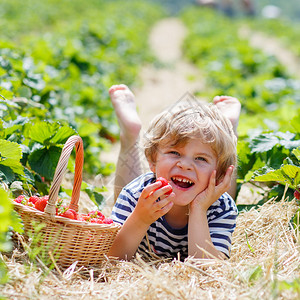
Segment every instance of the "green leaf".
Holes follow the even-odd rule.
[[[15,229],[19,232],[22,233],[22,226],[20,220],[20,219],[13,210],[13,205],[10,199],[9,198],[9,194],[5,190],[0,187],[0,221],[1,219],[0,226],[0,251],[9,251],[11,246],[11,243],[9,239],[8,232],[11,227]]]
[[[266,174],[254,177],[254,180],[257,181],[261,182],[274,181],[287,182],[287,178],[284,175],[281,169],[277,170],[271,171]]]
[[[300,162],[300,148],[296,148],[298,149],[294,149],[292,152]]]
[[[300,146],[300,140],[293,141],[283,140],[279,142],[281,143],[280,144],[286,148],[287,149],[292,149],[296,148]]]
[[[29,126],[27,134],[29,138],[41,144],[45,145],[54,144],[54,145],[59,144],[64,144],[69,137],[77,134],[75,130],[68,126],[63,126],[58,122],[49,122],[45,121],[41,122],[42,121],[38,121],[33,124]]]
[[[253,283],[258,280],[263,276],[263,271],[261,267],[262,266],[256,266],[255,268],[249,271],[249,282],[252,283]]]
[[[78,131],[79,131],[79,135],[82,137],[89,136],[98,132],[99,132],[99,125],[89,122],[85,122],[81,124],[80,125]]]
[[[291,121],[291,125],[295,131],[295,132],[299,132],[300,124],[300,114],[298,113]]]
[[[282,172],[283,172],[289,177],[294,179],[299,178],[300,178],[300,167],[292,165],[283,165],[281,168]]]
[[[68,126],[61,126],[57,131],[53,138],[50,139],[50,142],[53,144],[64,144],[69,137],[77,134],[75,130]]]
[[[24,175],[24,168],[22,164],[18,161],[11,159],[7,159],[3,161],[2,160],[1,165],[6,166],[12,169],[14,173],[16,173],[20,175]]]
[[[102,204],[103,206],[104,198],[104,197],[102,193],[106,190],[104,187],[100,188],[101,187],[95,187],[85,182],[82,182],[82,185],[81,190],[85,191],[93,202],[99,207],[101,207]]]
[[[15,178],[15,175],[14,172],[11,170],[12,169],[6,166],[4,166],[0,164],[0,180],[1,180],[7,183],[11,183]]]
[[[1,256],[0,261],[0,284],[2,284],[6,283],[9,279],[9,277],[7,273],[7,269],[6,265],[3,260]],[[0,299],[4,299],[6,298],[0,298]],[[1,293],[0,296],[1,297]]]
[[[55,136],[55,135],[58,131],[60,126],[59,123],[52,123],[45,121],[37,121],[29,127],[28,137],[31,139],[44,145],[49,144],[49,140]]]
[[[20,164],[20,160],[22,157],[22,151],[20,145],[16,143],[1,139],[0,142],[0,170],[1,174],[0,176],[7,182],[11,182],[14,178],[15,177],[14,173],[16,173],[20,175],[24,175],[24,169],[21,163]]]
[[[8,197],[8,193],[0,187],[0,200],[1,198],[0,207],[0,220],[1,218],[0,227],[0,234],[5,233],[6,233],[11,225],[11,214],[13,206]]]
[[[279,138],[272,133],[268,133],[266,134],[262,134],[252,139],[249,146],[250,146],[252,154],[253,153],[258,152],[262,153],[267,151],[271,149],[277,144],[280,142]]]
[[[16,143],[1,139],[0,140],[0,159],[1,157],[0,163],[6,159],[10,159],[20,161],[20,160],[22,157],[22,151],[20,145]]]
[[[265,182],[270,181],[274,181],[279,182],[284,184],[287,183],[289,184],[291,188],[294,188],[299,184],[300,180],[300,167],[292,165],[282,165],[280,169],[272,171],[269,172],[263,175],[257,176],[253,179],[256,181]]]
[[[21,234],[24,232],[24,229],[21,218],[18,214],[17,212],[13,211],[12,210],[11,218],[12,222],[11,226],[13,229],[15,231]]]
[[[60,147],[52,146],[48,147],[50,148],[43,147],[45,148],[38,149],[32,152],[28,158],[28,162],[31,168],[36,172],[47,179],[48,180],[52,180],[54,175],[55,171],[62,149]]]
[[[297,278],[290,282],[288,281],[279,281],[278,286],[278,288],[280,291],[291,290],[299,295],[300,293],[300,279],[298,278]]]

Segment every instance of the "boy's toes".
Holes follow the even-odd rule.
[[[213,99],[213,103],[215,104],[220,101],[220,96],[215,96]]]
[[[115,92],[116,88],[117,90],[117,85],[114,85],[109,88],[109,92],[110,94],[114,92]]]
[[[129,88],[124,84],[120,84],[118,85],[114,85],[109,88],[109,94],[113,94],[115,92],[119,90],[126,90]]]

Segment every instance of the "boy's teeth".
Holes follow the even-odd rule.
[[[174,180],[186,183],[193,184],[193,182],[187,179],[183,178],[180,178],[174,177],[171,179],[175,179]]]

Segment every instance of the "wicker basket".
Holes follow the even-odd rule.
[[[71,136],[67,141],[62,151],[55,173],[49,194],[49,200],[44,212],[39,211],[34,208],[14,202],[14,208],[20,215],[24,224],[24,228],[25,236],[31,238],[33,246],[40,251],[39,256],[50,263],[53,256],[57,265],[63,268],[67,268],[72,264],[77,261],[77,266],[83,266],[100,265],[103,261],[111,246],[117,233],[121,227],[120,225],[115,223],[109,224],[100,224],[84,222],[61,217],[55,215],[56,207],[55,207],[61,183],[66,170],[68,161],[74,147],[76,145],[76,157],[75,166],[74,183],[71,200],[69,207],[78,212],[78,204],[82,179],[83,155],[83,146],[82,139],[78,136]]]

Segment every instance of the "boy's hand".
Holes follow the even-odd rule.
[[[206,212],[211,205],[217,200],[219,199],[222,194],[226,192],[230,188],[231,180],[233,174],[234,166],[229,166],[224,177],[222,181],[216,185],[216,170],[213,171],[210,178],[207,188],[202,192],[196,196],[194,200],[190,203],[190,209],[191,211],[200,209]]]
[[[172,208],[173,204],[172,200],[175,195],[173,192],[168,196],[167,193],[172,189],[171,186],[165,186],[161,187],[162,183],[158,181],[146,187],[142,192],[139,199],[137,204],[132,214],[132,216],[136,222],[141,222],[139,223],[148,226],[154,222],[159,218],[164,215]],[[156,200],[160,197],[160,201]]]

